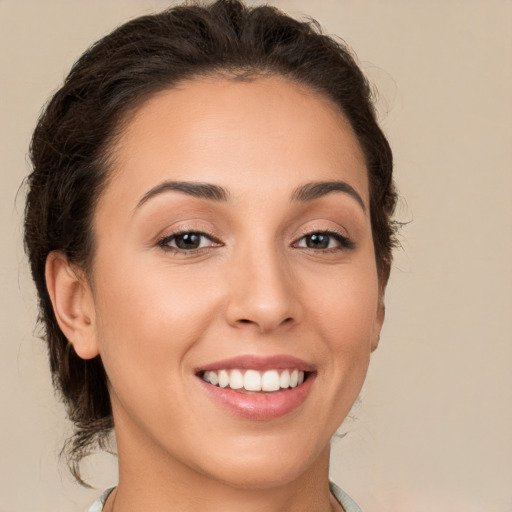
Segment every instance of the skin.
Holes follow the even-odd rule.
[[[85,276],[59,253],[51,253],[47,265],[48,287],[61,328],[83,359],[101,355],[108,375],[119,454],[120,484],[105,506],[107,511],[163,510],[198,511],[326,511],[336,508],[328,489],[329,441],[353,405],[363,383],[371,354],[376,347],[384,316],[383,291],[378,280],[369,214],[368,179],[363,154],[353,130],[336,106],[323,96],[276,76],[242,83],[221,78],[196,80],[157,94],[144,103],[130,119],[113,153],[113,174],[99,201],[94,220],[96,251],[91,276]],[[206,395],[194,370],[211,362],[246,354],[261,355],[290,354],[315,365],[318,374],[305,403],[285,416],[264,422],[231,415]],[[225,202],[201,198],[169,189],[140,203],[144,195],[167,180],[221,185],[230,195]],[[306,202],[292,199],[294,191],[305,183],[336,180],[345,182],[362,198],[363,208],[351,194],[338,190]],[[195,252],[164,247],[158,242],[179,229],[210,234]],[[308,248],[306,233],[335,231],[350,239],[354,247],[346,247],[330,237],[328,249]]]

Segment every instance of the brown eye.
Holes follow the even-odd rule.
[[[303,236],[295,245],[296,247],[317,250],[346,249],[350,249],[354,248],[354,243],[346,237],[339,233],[326,231],[327,232],[313,232]]]
[[[189,249],[195,249],[200,248],[202,235],[199,233],[185,233],[174,236],[175,244],[177,248],[185,250]]]
[[[167,250],[171,250],[184,251],[184,252],[204,249],[221,245],[206,234],[201,232],[197,232],[187,231],[188,232],[176,233],[162,238],[158,243],[159,246]]]
[[[313,249],[325,249],[329,248],[329,243],[330,245],[331,238],[328,234],[322,233],[314,233],[304,237],[305,241],[306,247]]]

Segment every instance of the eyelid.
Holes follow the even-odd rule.
[[[315,234],[325,234],[331,236],[337,240],[340,244],[339,250],[347,250],[355,248],[355,244],[353,240],[345,233],[338,229],[331,227],[312,227],[305,229],[301,229],[301,232],[299,236],[293,243],[294,246],[301,240],[307,236]],[[324,251],[324,252],[336,250],[334,247],[329,249],[310,249],[319,252]]]
[[[202,226],[181,225],[181,226],[174,228],[169,228],[163,231],[162,234],[157,237],[155,244],[165,251],[173,251],[180,254],[193,254],[197,252],[206,250],[224,245],[216,234],[211,230]],[[176,247],[173,247],[167,244],[174,238],[187,233],[194,233],[207,238],[213,243],[206,247],[201,247],[187,250]]]
[[[192,231],[190,230],[181,231],[172,233],[159,239],[157,243],[159,245],[169,247],[168,242],[184,234],[196,234],[200,236],[208,239],[214,243],[214,245],[220,245],[213,237],[206,233],[196,230]],[[180,250],[178,247],[174,249]]]
[[[154,240],[156,244],[160,240],[186,233],[196,233],[203,234],[213,239],[217,239],[220,237],[211,226],[210,223],[205,222],[200,219],[186,219],[188,220],[179,221],[171,224],[159,231]]]

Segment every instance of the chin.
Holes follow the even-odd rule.
[[[222,472],[215,475],[216,479],[222,481],[230,487],[247,490],[259,490],[280,488],[298,480],[309,465],[303,466],[298,466],[295,464],[276,464],[272,462],[262,463],[256,463],[253,461],[240,461],[240,463],[231,468],[225,468]]]
[[[263,448],[261,441],[256,440],[253,447],[242,451],[234,448],[230,449],[227,454],[212,454],[200,470],[209,478],[223,482],[233,488],[261,490],[283,487],[293,482],[300,480],[301,475],[316,464],[325,463],[328,468],[329,452],[329,442],[320,450],[305,446],[301,447],[299,443],[284,443],[280,449],[271,445]],[[236,451],[241,454],[234,456]]]

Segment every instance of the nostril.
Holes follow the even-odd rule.
[[[241,324],[256,324],[258,323],[254,321],[249,319],[242,318],[237,321]],[[292,323],[293,322],[293,318],[291,317],[286,317],[281,323],[281,325],[286,324]]]

